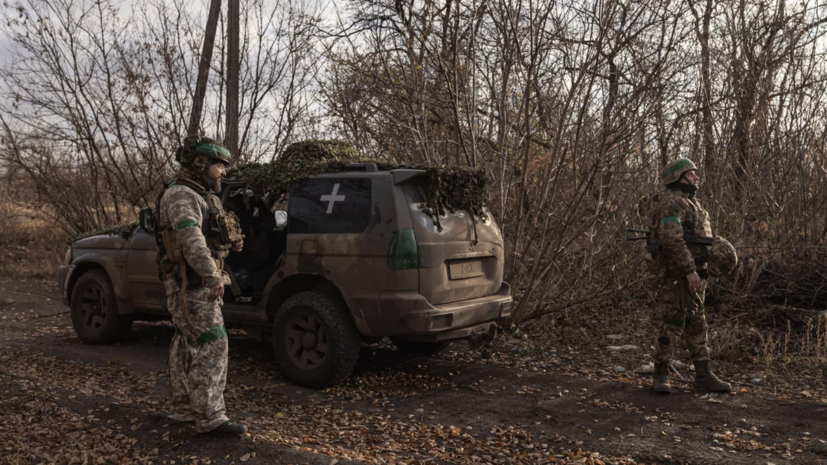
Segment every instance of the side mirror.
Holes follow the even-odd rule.
[[[283,230],[287,227],[288,217],[286,212],[281,210],[277,210],[274,212],[276,225],[274,230],[279,231]]]
[[[140,228],[149,233],[154,232],[154,213],[153,209],[149,208],[142,208],[139,213],[139,224]]]

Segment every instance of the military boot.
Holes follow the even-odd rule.
[[[247,430],[246,426],[242,424],[235,424],[228,421],[211,430],[205,433],[213,435],[234,435],[236,436],[244,434]]]
[[[725,382],[719,379],[715,374],[710,371],[708,360],[704,361],[693,361],[695,369],[695,377],[694,388],[697,390],[703,390],[715,392],[727,392],[731,391],[731,387],[730,383]]]
[[[661,362],[654,365],[653,390],[659,393],[671,393],[671,387],[668,380],[669,368],[669,362]]]

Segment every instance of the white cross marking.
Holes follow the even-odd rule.
[[[339,183],[335,183],[333,188],[332,195],[322,195],[320,199],[323,202],[327,201],[328,205],[326,213],[331,215],[333,208],[335,201],[345,201],[345,195],[337,195],[340,185]]]

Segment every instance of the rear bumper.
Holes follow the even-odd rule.
[[[368,324],[376,335],[400,336],[411,340],[436,341],[463,338],[473,334],[492,330],[494,322],[511,314],[512,298],[510,292],[510,286],[504,282],[499,291],[495,295],[437,306],[431,305],[423,296],[416,292],[384,292],[380,294],[379,307],[381,322],[375,325],[370,322]]]
[[[71,272],[74,267],[73,265],[61,265],[58,269],[58,285],[61,290],[62,302],[65,306],[69,306],[68,284],[68,280],[71,275]]]

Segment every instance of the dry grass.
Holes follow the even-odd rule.
[[[43,213],[33,208],[6,201],[0,204],[0,269],[0,275],[11,277],[50,279],[54,277],[67,249],[68,234],[56,225]]]
[[[47,228],[21,228],[14,230],[0,230],[0,250],[2,250],[3,258],[0,262],[0,275],[12,277],[31,278],[49,278],[54,277],[68,247],[66,234],[61,231]]]
[[[725,299],[720,299],[707,307],[707,317],[713,362],[716,370],[731,381],[747,386],[754,384],[753,379],[761,379],[757,384],[794,392],[827,393],[823,375],[827,370],[827,315],[767,303],[763,306],[754,308],[752,314],[744,315],[741,307],[733,306]],[[609,369],[621,365],[629,372],[652,361],[653,346],[656,330],[651,318],[653,303],[643,291],[630,295],[617,295],[586,306],[559,312],[529,324],[525,331],[546,347],[572,351],[572,360],[582,360],[583,364],[595,364]],[[792,314],[812,316],[801,320],[786,320],[786,324],[774,325],[765,324]],[[681,345],[675,358],[689,364],[689,353]],[[606,346],[633,345],[638,349],[612,352]],[[754,318],[756,313],[775,313],[776,318]]]

